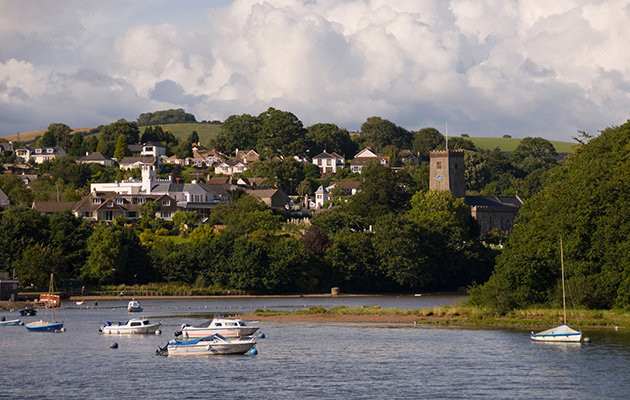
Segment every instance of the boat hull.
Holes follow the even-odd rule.
[[[27,324],[26,326],[27,330],[37,332],[60,332],[63,327],[63,322],[47,323],[41,323],[41,321],[35,323]]]
[[[530,336],[531,339],[535,341],[550,342],[574,342],[572,343],[580,342],[582,337],[582,333],[578,331],[574,330],[566,325],[561,325],[561,326],[537,333],[532,333]]]
[[[101,329],[104,334],[155,334],[158,329],[160,328],[161,324],[150,324],[152,325],[138,327],[116,326],[103,326]]]
[[[4,321],[0,321],[0,326],[17,326],[22,324],[20,320],[18,319],[14,320]]]
[[[182,330],[182,336],[185,338],[200,338],[210,336],[215,334],[219,334],[227,338],[237,338],[241,337],[250,336],[254,334],[258,329],[258,327],[250,327],[228,328],[226,327],[222,328],[218,327],[212,328],[203,328],[187,327]]]
[[[188,356],[195,355],[199,356],[214,355],[245,354],[253,348],[256,342],[252,340],[243,341],[239,340],[230,340],[226,341],[222,340],[195,340],[191,341],[181,341],[183,342],[174,341],[169,343],[167,348],[168,356]]]

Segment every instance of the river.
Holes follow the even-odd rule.
[[[630,395],[630,332],[583,328],[584,334],[592,340],[590,344],[551,344],[531,342],[524,329],[464,329],[452,327],[415,326],[410,324],[324,323],[260,323],[266,338],[257,338],[259,355],[195,357],[158,357],[154,351],[171,339],[182,323],[197,324],[216,313],[239,314],[263,308],[293,310],[317,306],[357,305],[405,308],[426,308],[459,302],[462,297],[442,296],[368,296],[336,298],[270,298],[171,300],[142,300],[143,314],[153,321],[163,320],[162,335],[103,335],[97,331],[104,321],[123,322],[133,316],[126,311],[127,300],[109,300],[80,307],[68,302],[56,314],[67,322],[65,333],[30,333],[23,327],[0,326],[0,377],[0,398],[22,399],[332,399],[627,399]],[[3,310],[0,315],[8,319],[18,318],[15,314]],[[46,315],[41,310],[37,317],[21,318],[25,323]],[[119,345],[116,349],[110,347],[113,341]]]

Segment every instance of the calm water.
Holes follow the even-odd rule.
[[[630,397],[630,332],[584,329],[593,342],[587,345],[532,343],[524,330],[494,330],[418,327],[408,324],[261,323],[266,338],[257,340],[258,355],[171,358],[155,355],[156,346],[165,344],[182,323],[198,323],[216,312],[229,313],[247,312],[257,308],[296,309],[312,306],[358,305],[407,308],[422,308],[457,302],[459,297],[403,297],[380,297],[309,299],[143,300],[144,315],[164,323],[162,335],[103,335],[97,331],[104,321],[126,321],[131,315],[124,309],[126,301],[99,302],[99,308],[70,308],[57,312],[67,322],[67,332],[58,334],[27,332],[24,327],[0,327],[0,398],[21,399],[102,399],[106,398],[189,399],[417,399],[421,398],[452,399],[486,398],[491,399],[626,399]],[[7,319],[17,318],[14,313],[0,312]],[[118,349],[109,348],[113,341],[118,342]]]

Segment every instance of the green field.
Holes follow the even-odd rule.
[[[221,125],[217,124],[187,123],[180,123],[178,124],[170,124],[160,125],[163,130],[168,130],[172,132],[174,136],[181,140],[186,140],[193,131],[196,131],[199,136],[201,146],[207,146],[210,140],[216,136],[220,129]],[[141,135],[144,132],[145,126],[139,126]]]
[[[514,151],[520,143],[522,139],[510,138],[475,137],[464,138],[471,140],[478,149],[491,150],[498,148],[503,151],[508,152]],[[566,153],[573,153],[576,143],[554,141],[550,141],[554,146],[556,150],[559,154]]]

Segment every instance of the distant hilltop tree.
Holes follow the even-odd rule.
[[[136,123],[140,126],[158,125],[180,123],[197,123],[196,119],[194,115],[189,113],[186,113],[184,109],[168,109],[170,110],[159,111],[148,113],[144,113],[139,116]]]
[[[507,134],[505,134],[501,137],[505,138],[509,138],[508,139],[512,138],[511,135]]]

